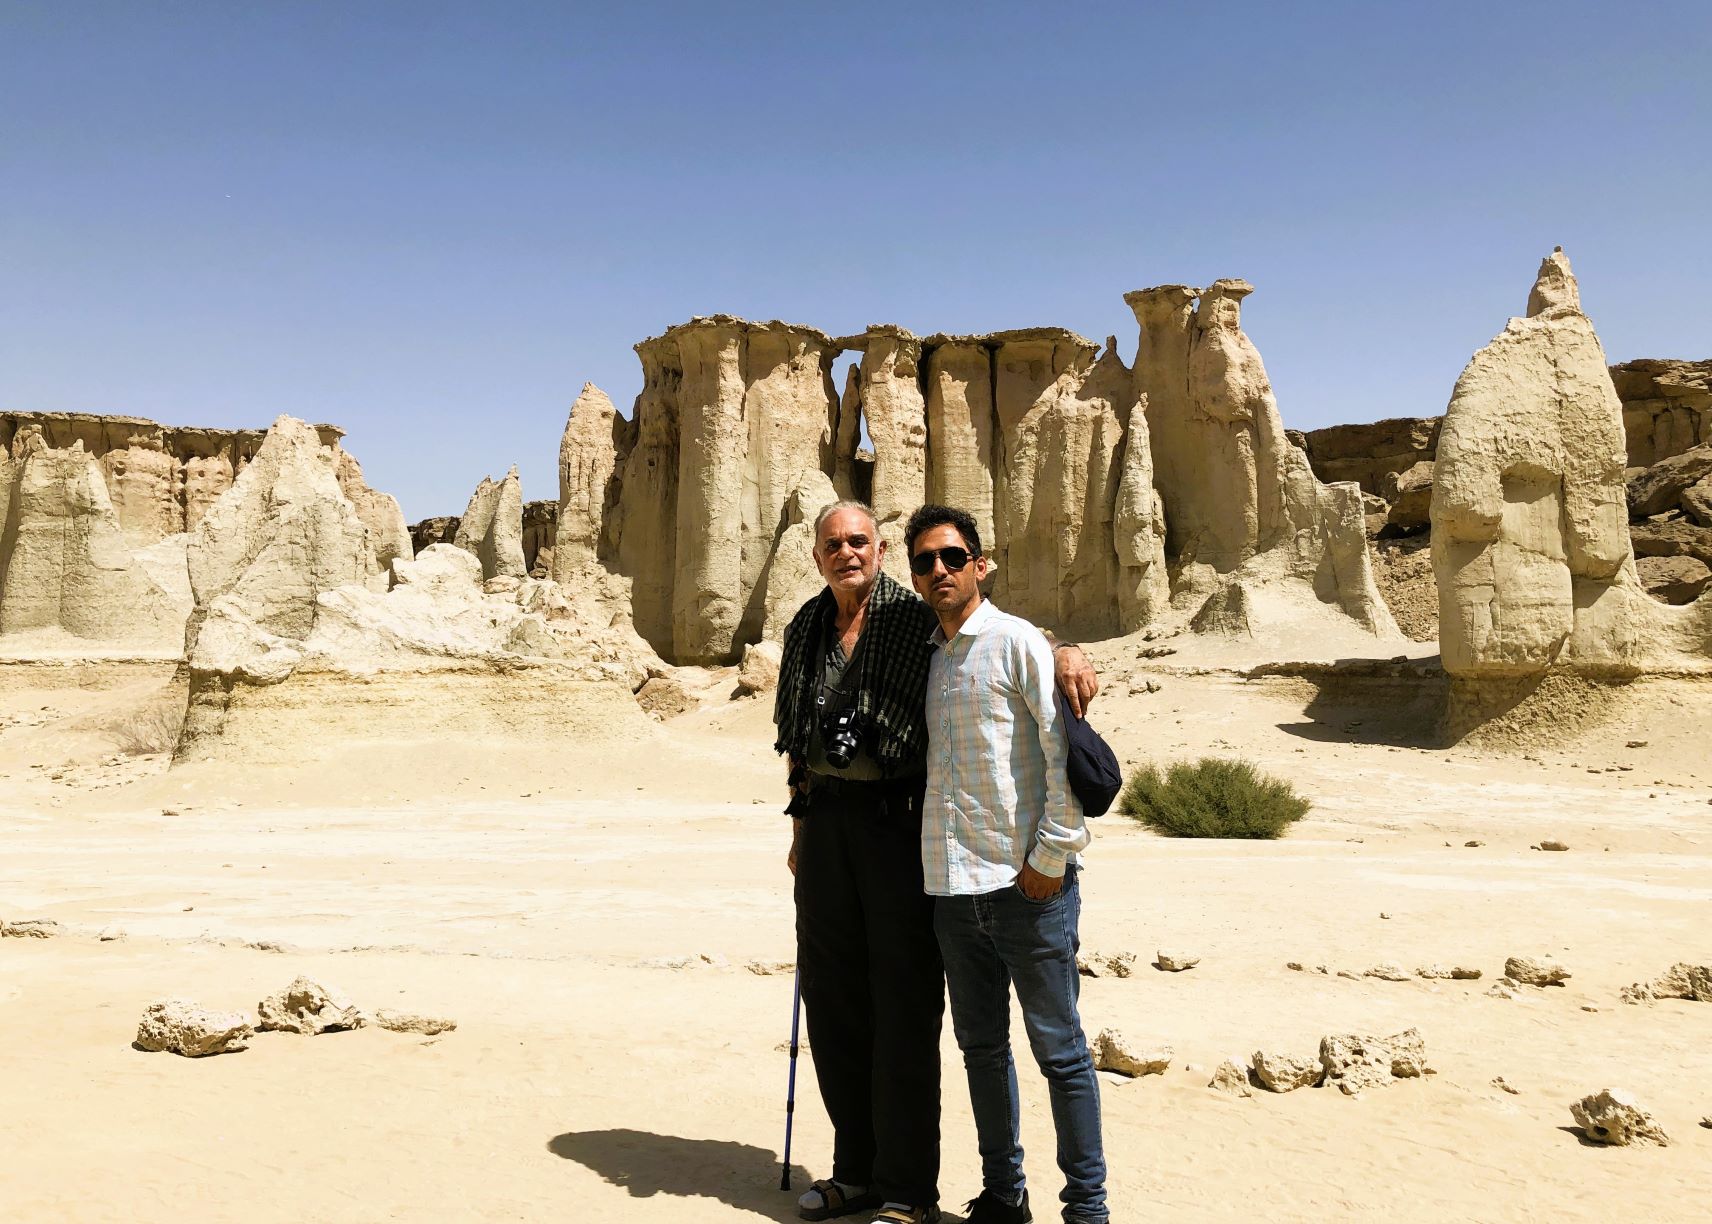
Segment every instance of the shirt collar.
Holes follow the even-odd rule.
[[[990,599],[983,597],[980,603],[960,627],[957,633],[958,637],[976,635],[997,611]],[[948,645],[941,626],[936,625],[929,639],[930,643],[936,646]]]

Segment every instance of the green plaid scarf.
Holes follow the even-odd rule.
[[[929,640],[938,622],[929,606],[882,572],[869,598],[866,621],[847,681],[854,679],[854,702],[869,750],[888,777],[920,758],[926,749],[925,692],[933,646]],[[831,589],[824,589],[797,612],[785,630],[774,717],[778,732],[775,750],[799,761],[806,761],[814,722],[820,713],[814,697],[820,680],[823,629],[836,613]]]

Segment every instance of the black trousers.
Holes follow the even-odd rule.
[[[835,1134],[833,1177],[842,1182],[872,1186],[884,1199],[921,1207],[938,1203],[941,1026],[944,1007],[944,972],[933,924],[933,898],[924,895],[920,843],[922,786],[872,783],[813,792],[799,843],[795,892],[801,988],[815,1073]]]

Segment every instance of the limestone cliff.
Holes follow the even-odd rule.
[[[722,315],[692,319],[636,346],[645,374],[633,419],[615,442],[618,495],[608,517],[617,572],[631,579],[635,627],[656,648],[682,662],[733,662],[744,643],[758,639],[765,616],[764,572],[773,553],[786,500],[801,472],[832,470],[837,401],[829,375],[838,345],[817,329],[776,322],[756,323]]]
[[[1266,620],[1313,610],[1293,593],[1301,590],[1322,605],[1340,610],[1365,631],[1386,638],[1398,633],[1374,582],[1362,525],[1361,492],[1355,484],[1320,485],[1303,453],[1286,435],[1261,357],[1240,327],[1241,302],[1254,288],[1243,280],[1219,280],[1205,290],[1170,284],[1125,295],[1142,330],[1135,372],[1151,436],[1155,479],[1162,499],[1175,597],[1190,603],[1205,601],[1194,622],[1198,628],[1253,633]]]

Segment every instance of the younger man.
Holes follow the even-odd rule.
[[[1025,1224],[1032,1219],[1022,1168],[1017,1081],[1009,1043],[1010,989],[1014,986],[1034,1057],[1049,1086],[1060,1168],[1065,1177],[1063,1220],[1077,1224],[1108,1224],[1098,1082],[1079,1020],[1077,853],[1090,843],[1079,804],[1067,789],[1067,742],[1053,694],[1053,653],[1041,631],[984,600],[978,587],[988,570],[973,517],[963,510],[928,504],[911,516],[905,538],[915,588],[940,621],[927,685],[928,773],[922,825],[923,882],[936,901],[934,924],[945,965],[954,1031],[964,1059],[983,1166],[984,1191],[969,1205],[969,1224]]]

